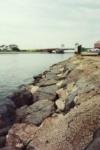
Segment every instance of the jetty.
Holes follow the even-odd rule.
[[[32,149],[45,150],[91,150],[100,150],[98,149],[94,149],[95,146],[100,147],[100,130],[100,57],[75,55],[75,56],[59,63],[52,65],[49,69],[42,73],[34,77],[34,79],[32,83],[23,86],[13,93],[8,97],[9,101],[6,102],[5,105],[1,106],[0,117],[0,137],[1,147],[5,146],[4,150],[15,150],[17,149],[22,150],[26,146],[26,150]]]

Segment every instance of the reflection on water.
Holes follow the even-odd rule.
[[[53,64],[66,59],[72,56],[73,54],[74,53],[57,54],[40,54],[36,53],[38,54],[1,54],[0,57],[0,101],[4,100],[6,96],[18,87],[19,85],[28,83],[32,81],[32,77],[37,74],[42,72],[47,69],[48,69],[49,66]]]

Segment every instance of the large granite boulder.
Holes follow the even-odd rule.
[[[65,111],[64,109],[65,113],[66,113],[77,104],[75,104],[76,102],[77,90],[72,92],[68,95],[68,96],[66,100],[65,107]]]
[[[32,93],[29,91],[22,88],[23,89],[20,89],[12,94],[12,96],[11,94],[8,98],[13,101],[17,108],[18,108],[24,105],[30,105],[34,102]]]
[[[93,135],[93,139],[92,140],[84,150],[99,150],[100,148],[100,128],[96,130]]]
[[[58,111],[57,109],[57,112],[62,111],[65,113],[66,113],[72,108],[75,106],[75,101],[76,103],[75,99],[78,93],[75,87],[73,89],[72,87],[69,94],[68,88],[67,90],[62,88],[56,91],[57,95],[58,95],[59,99],[57,99],[55,103],[57,107]]]
[[[56,86],[59,88],[57,89],[64,88],[66,86],[67,82],[66,80],[60,80],[60,81],[56,83]]]
[[[45,76],[45,77],[47,80],[51,80],[52,79],[57,80],[57,75],[56,74],[52,72],[48,72]]]
[[[56,116],[58,117],[53,117],[46,119],[40,127],[37,127],[31,124],[25,123],[27,124],[15,124],[9,132],[8,137],[8,146],[9,144],[13,145],[14,140],[15,140],[12,135],[12,133],[16,133],[18,137],[20,137],[23,142],[24,142],[30,139],[31,140],[32,138],[32,142],[30,144],[31,147],[32,145],[39,150],[52,150],[50,149],[57,150],[83,150],[88,144],[92,140],[93,132],[100,127],[100,105],[99,96],[95,96],[90,100],[88,100],[80,105],[72,109],[71,110],[69,113],[64,116],[62,115]]]
[[[4,147],[6,143],[6,137],[4,136],[0,136],[0,148]]]
[[[13,124],[15,120],[16,112],[15,113],[16,109],[16,108],[13,102],[9,100],[6,100],[5,103],[1,104],[0,107],[0,128],[4,128],[9,126]]]
[[[31,84],[29,85],[24,86],[24,90],[25,89],[30,92],[32,93],[33,96],[34,94],[34,93],[38,91],[39,87],[38,86],[34,86]]]
[[[57,106],[57,111],[55,112],[63,111],[64,113],[65,108],[68,95],[68,94],[67,90],[66,90],[62,88],[58,90],[57,89],[56,93],[58,97],[58,98],[55,102],[56,108]]]
[[[55,104],[57,108],[56,112],[60,112],[60,111],[64,112],[65,108],[65,99],[61,98],[60,98],[56,100]]]
[[[44,87],[54,85],[57,83],[57,80],[53,79],[48,79],[50,80],[44,79],[42,79],[41,82],[40,81],[37,85],[41,87]]]
[[[16,113],[17,117],[17,122],[23,122],[32,123],[36,125],[38,125],[42,123],[44,119],[48,117],[54,113],[55,109],[54,103],[52,101],[48,100],[42,100],[40,101],[39,101],[28,107],[27,108],[25,107],[18,109]]]
[[[28,107],[29,106],[25,105],[16,110],[16,122],[20,122],[19,123],[23,122],[23,118],[25,118],[26,114],[26,110]]]
[[[17,148],[10,146],[5,146],[7,147],[0,148],[0,150],[18,150]],[[20,150],[22,149],[18,149]]]
[[[5,146],[6,142],[6,135],[7,135],[9,130],[11,126],[15,121],[16,114],[15,110],[16,112],[16,108],[13,102],[9,100],[7,100],[2,104],[0,104],[0,149]]]
[[[33,84],[35,84],[39,82],[42,78],[42,74],[40,74],[33,77],[33,80],[34,78]]]
[[[39,89],[36,93],[35,92],[33,97],[34,101],[35,101],[47,99],[52,100],[50,101],[55,101],[57,94],[56,95],[57,86],[55,85],[52,85],[48,86],[39,88]]]
[[[6,136],[7,135],[9,130],[11,127],[12,126],[6,126],[8,127],[1,128],[0,131],[0,138],[2,136]]]

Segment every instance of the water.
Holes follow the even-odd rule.
[[[15,90],[19,85],[26,84],[32,82],[33,76],[34,76],[42,72],[47,69],[53,64],[66,59],[72,56],[73,54],[74,53],[56,54],[42,54],[37,53],[33,54],[1,54],[0,57],[0,102],[4,101],[6,97],[7,96]]]

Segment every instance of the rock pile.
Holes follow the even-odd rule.
[[[100,103],[100,57],[90,57],[74,56],[68,60],[61,62],[50,67],[50,69],[39,75],[34,78],[34,82],[31,84],[23,87],[17,92],[10,96],[10,99],[16,107],[16,114],[15,119],[16,119],[14,124],[9,131],[6,137],[6,145],[5,150],[8,148],[15,150],[76,150],[99,150],[98,147],[100,147]],[[2,126],[2,122],[0,125]]]

